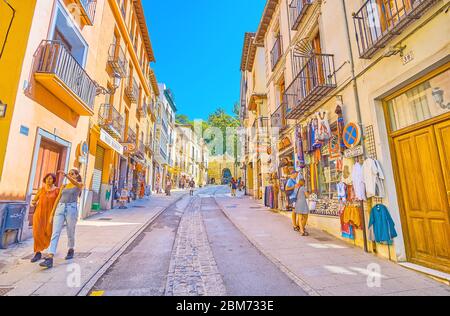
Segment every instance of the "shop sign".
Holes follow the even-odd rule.
[[[335,133],[330,140],[329,144],[330,148],[330,159],[337,159],[341,157],[340,146],[339,142],[339,138]]]
[[[346,147],[350,149],[355,147],[359,145],[361,141],[362,137],[362,134],[360,126],[358,124],[351,122],[344,127],[343,134],[343,140]]]
[[[361,145],[358,146],[344,151],[344,157],[347,158],[352,158],[361,156],[364,154],[363,150],[363,146]]]
[[[120,144],[110,135],[102,129],[101,128],[100,136],[100,140],[106,144],[111,148],[121,155],[125,154],[124,153],[124,147]]]
[[[121,145],[123,146],[124,153],[131,154],[135,152],[136,148],[136,144],[132,143],[126,143]]]

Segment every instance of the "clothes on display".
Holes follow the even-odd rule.
[[[344,212],[345,208],[342,208],[340,212],[341,231],[341,233],[343,238],[351,239],[353,240],[355,239],[354,230],[353,226],[349,223],[345,223],[344,218]]]
[[[372,208],[369,223],[369,239],[378,243],[386,242],[387,243],[391,243],[394,238],[398,236],[395,228],[395,224],[386,206],[382,204],[378,204]]]
[[[305,168],[305,158],[303,144],[302,130],[301,126],[297,126],[296,129],[296,140],[295,145],[296,143],[295,154],[295,167],[296,171],[300,171],[300,170]]]
[[[344,121],[342,107],[339,105],[338,105],[335,112],[338,116],[337,125],[337,134],[341,150],[342,151],[344,151],[346,148],[343,138],[343,132],[345,127],[345,123]]]
[[[365,201],[366,199],[365,186],[364,179],[363,166],[359,163],[355,163],[352,170],[352,177],[353,187],[356,199],[357,200],[361,201]]]
[[[363,170],[364,180],[367,199],[368,198],[376,197],[381,198],[385,198],[385,191],[383,181],[385,179],[380,163],[376,160],[369,158],[363,163]]]
[[[327,141],[331,138],[332,134],[331,133],[331,129],[328,118],[328,113],[327,111],[317,112],[318,131],[317,134],[317,140],[323,143]]]
[[[311,136],[312,150],[320,149],[322,147],[322,143],[319,138],[319,122],[317,118],[313,118],[311,122]]]
[[[265,189],[264,202],[265,206],[271,208],[271,209],[275,209],[275,194],[273,186],[267,186]]]
[[[344,202],[344,204],[347,200],[347,187],[345,183],[341,182],[337,184],[337,186],[338,198],[339,202]]]
[[[361,215],[361,211],[360,207],[355,205],[350,204],[345,207],[344,212],[344,218],[343,216],[344,223],[351,224],[358,228],[362,227]]]
[[[342,166],[343,164],[342,171],[342,182],[343,182],[347,185],[351,185],[353,184],[352,175],[352,171],[354,164],[353,160],[349,158],[343,158]]]

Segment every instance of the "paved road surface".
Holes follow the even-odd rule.
[[[226,196],[230,194],[227,187],[209,187],[198,191],[194,197],[187,196],[164,212],[136,239],[119,259],[113,264],[91,290],[106,296],[123,295],[173,295],[200,296],[204,295],[221,296],[237,296],[246,295],[253,296],[276,295],[288,296],[295,295],[307,295],[303,290],[283,273],[255,248],[227,218],[214,200],[213,195]]]

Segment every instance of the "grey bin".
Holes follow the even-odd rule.
[[[6,249],[8,246],[7,237],[7,233],[12,231],[16,232],[15,243],[18,243],[22,236],[23,226],[27,210],[27,203],[11,203],[6,205],[6,207],[0,208],[0,249]]]

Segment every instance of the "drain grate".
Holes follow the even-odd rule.
[[[229,205],[231,206],[227,206],[226,208],[233,209],[237,208],[237,205]]]
[[[15,289],[13,288],[0,288],[0,296],[4,296],[11,291]]]
[[[146,206],[133,206],[132,208],[142,209],[146,208]]]
[[[326,237],[314,237],[314,239],[321,242],[325,242],[334,241],[333,239]]]
[[[100,218],[99,221],[112,221],[112,218]]]
[[[31,254],[27,256],[22,258],[22,260],[31,260],[34,256],[34,254]]]
[[[250,209],[261,210],[265,210],[265,208],[261,207],[250,207]]]
[[[78,259],[83,259],[88,258],[91,254],[91,252],[78,252],[80,253],[75,253],[75,259],[80,258]]]

